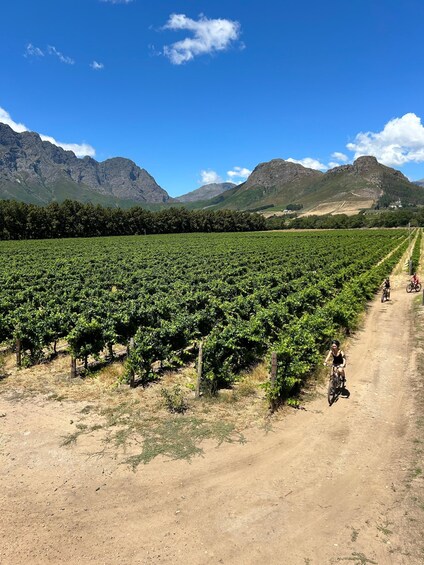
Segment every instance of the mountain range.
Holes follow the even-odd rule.
[[[212,183],[174,199],[164,190],[146,170],[139,167],[131,160],[118,157],[99,162],[89,157],[77,158],[73,152],[65,150],[47,141],[42,141],[39,135],[33,132],[17,133],[6,124],[0,123],[0,199],[10,199],[42,205],[55,201],[59,202],[68,199],[108,206],[130,207],[138,204],[154,210],[176,205],[195,209],[203,208],[259,211],[266,215],[286,213],[287,210],[298,210],[300,214],[355,213],[362,209],[403,205],[424,205],[424,181],[410,182],[401,172],[381,164],[373,157],[367,156],[360,157],[352,164],[336,167],[324,173],[278,158],[258,165],[244,184],[222,183]]]
[[[17,133],[6,124],[0,123],[0,199],[15,199],[29,203],[44,204],[54,201],[62,201],[68,198],[85,202],[92,202],[96,204],[126,206],[150,202],[165,203],[170,199],[168,193],[158,185],[152,176],[145,170],[140,168],[131,160],[118,157],[99,162],[89,157],[77,158],[72,151],[67,151],[47,141],[42,141],[39,135],[33,132]]]
[[[228,182],[224,183],[212,183],[204,185],[197,189],[181,196],[174,198],[174,202],[180,202],[184,203],[200,201],[207,200],[215,197],[220,195],[228,190],[237,186],[235,183]]]
[[[258,165],[253,171],[246,182],[209,201],[208,205],[216,209],[238,209],[261,211],[267,215],[286,209],[300,209],[302,214],[346,213],[350,214],[377,206],[382,207],[404,205],[424,205],[424,188],[409,181],[401,172],[378,163],[375,157],[363,156],[355,160],[353,164],[336,167],[324,173],[281,159],[276,159]]]

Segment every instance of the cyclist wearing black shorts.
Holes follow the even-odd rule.
[[[346,365],[346,358],[344,352],[340,348],[340,342],[337,340],[333,340],[331,345],[331,349],[330,349],[324,362],[324,365],[326,365],[332,356],[332,365],[337,367],[339,374],[345,383],[346,378],[345,377],[345,373],[344,369]]]

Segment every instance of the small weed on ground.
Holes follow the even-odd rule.
[[[338,558],[338,561],[349,561],[354,562],[355,565],[363,565],[370,564],[377,565],[377,562],[367,558],[363,553],[353,552],[350,557]]]
[[[161,395],[163,399],[165,406],[169,412],[182,414],[186,412],[188,408],[188,403],[185,392],[180,385],[176,384],[171,388],[165,388],[164,386],[161,390]]]
[[[352,542],[356,542],[358,538],[359,534],[359,530],[352,528],[351,536],[351,540]]]
[[[391,521],[390,523],[387,519],[383,522],[385,523],[377,524],[376,526],[378,531],[379,531],[384,535],[387,537],[393,534],[393,531],[389,529],[389,526],[391,526]]]

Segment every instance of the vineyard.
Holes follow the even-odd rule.
[[[160,368],[178,367],[193,358],[200,341],[203,349],[202,387],[211,391],[231,385],[242,370],[276,352],[278,361],[276,379],[266,390],[271,401],[290,397],[313,370],[332,336],[348,333],[354,328],[367,300],[372,297],[384,277],[389,274],[409,245],[406,230],[363,230],[322,232],[195,234],[0,242],[0,343],[9,344],[16,352],[18,364],[32,364],[53,356],[59,344],[68,348],[72,358],[73,375],[79,359],[87,369],[89,359],[103,356],[114,357],[117,346],[126,347],[125,378],[131,384],[145,384],[160,377]]]

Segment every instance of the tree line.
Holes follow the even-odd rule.
[[[219,211],[201,210],[190,211],[183,208],[170,208],[157,212],[150,212],[138,206],[127,210],[116,208],[107,208],[99,205],[85,204],[75,201],[67,200],[62,203],[52,203],[46,206],[40,206],[9,200],[0,201],[0,240],[66,238],[123,235],[135,235],[198,232],[228,232],[257,231],[266,229],[266,222],[262,216],[246,212],[223,210]]]
[[[139,206],[129,209],[113,208],[67,200],[62,203],[52,203],[46,206],[41,206],[9,200],[0,200],[0,240],[41,239],[106,236],[206,232],[234,232],[282,229],[342,229],[382,227],[424,226],[424,207],[385,211],[377,210],[350,216],[344,214],[298,217],[293,214],[282,216],[274,216],[266,219],[258,213],[224,210],[188,210],[182,207],[172,207],[154,213]]]
[[[405,227],[409,224],[414,227],[424,227],[424,208],[409,208],[390,211],[372,211],[349,216],[345,214],[314,216],[295,217],[292,215],[269,217],[266,222],[267,229],[341,229],[364,228]]]

